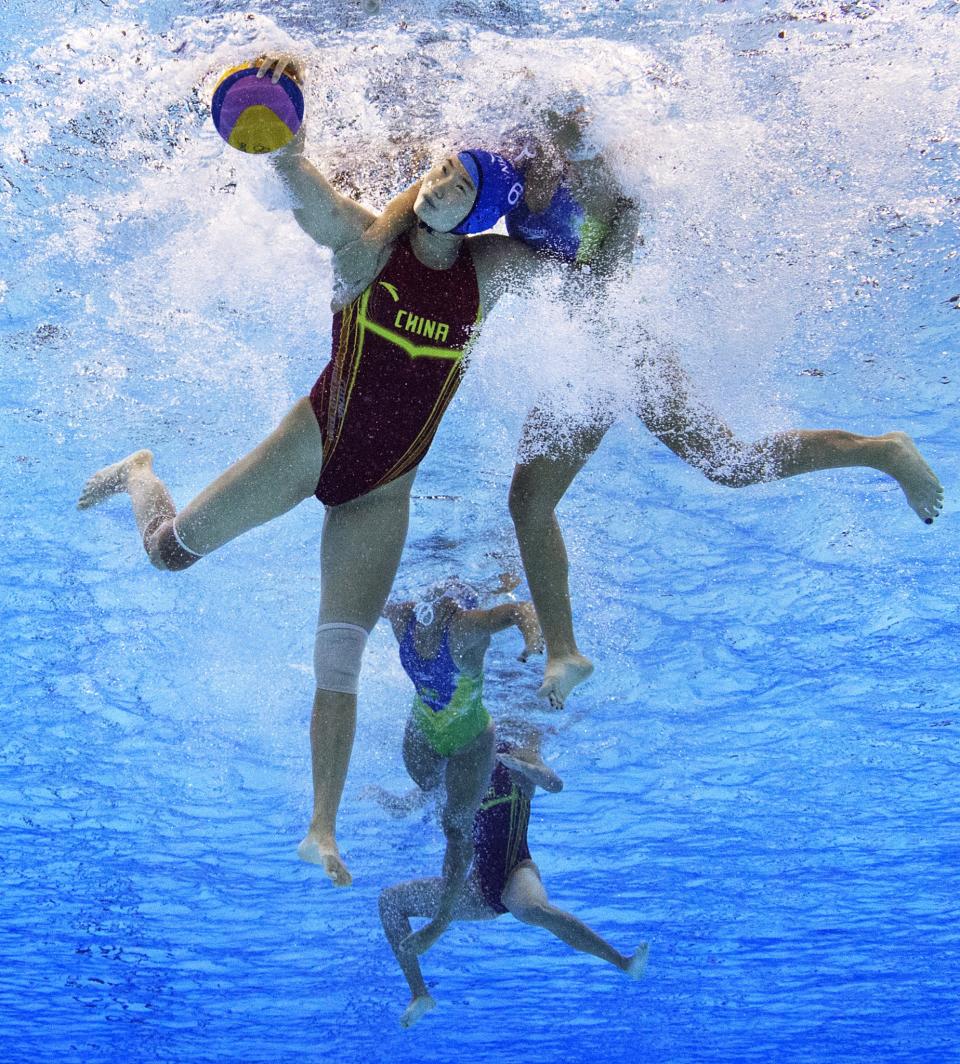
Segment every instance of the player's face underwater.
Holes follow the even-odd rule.
[[[454,155],[442,160],[433,166],[423,178],[414,206],[417,217],[436,232],[449,232],[465,218],[475,202],[477,190],[463,165]]]

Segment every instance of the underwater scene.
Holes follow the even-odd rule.
[[[954,0],[248,0],[5,0],[0,15],[0,436],[3,669],[0,756],[0,1060],[14,1064],[534,1061],[677,1064],[958,1060],[960,953],[960,590],[957,531],[960,247],[960,5]],[[482,699],[498,734],[541,757],[542,783],[529,808],[528,848],[552,904],[584,921],[613,951],[611,965],[523,918],[459,919],[419,958],[432,1009],[401,1026],[412,995],[381,924],[380,893],[401,882],[440,876],[445,857],[443,798],[383,808],[412,787],[402,756],[413,690],[388,619],[369,631],[359,683],[356,735],[336,833],[353,885],[342,890],[297,851],[311,820],[311,724],[324,510],[315,498],[227,543],[183,575],[150,566],[126,496],[77,510],[88,477],[143,447],[180,508],[268,436],[312,387],[331,356],[333,257],[296,223],[297,202],[267,157],[229,147],[211,122],[211,97],[224,71],[263,55],[297,56],[305,110],[305,153],[338,192],[379,212],[432,165],[470,144],[497,153],[546,112],[578,114],[583,136],[572,163],[600,160],[637,226],[599,297],[589,268],[549,259],[510,282],[467,349],[466,372],[416,476],[392,601],[412,601],[455,577],[484,608],[530,600],[509,500],[516,463],[548,458],[605,410],[605,434],[559,502],[576,639],[595,670],[555,705],[539,694],[545,663],[513,628],[492,636]],[[681,453],[671,430],[675,381],[685,380],[691,416],[749,443],[807,429],[910,436],[918,451],[900,478],[859,459],[795,476],[760,462],[743,482],[732,443],[707,462]],[[645,970],[615,970],[645,947]]]

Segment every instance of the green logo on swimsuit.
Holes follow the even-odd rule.
[[[357,305],[358,319],[361,326],[404,350],[411,358],[424,357],[458,361],[463,358],[465,348],[444,348],[414,343],[408,336],[375,322],[368,317],[367,310],[372,288],[368,288],[359,298]],[[394,319],[394,327],[402,327],[410,334],[417,336],[425,336],[443,341],[448,337],[450,328],[448,324],[421,317],[401,308],[397,310]],[[379,283],[390,291],[394,287],[383,281]],[[481,315],[478,311],[477,322],[481,321]]]
[[[581,223],[579,231],[580,239],[575,261],[579,265],[587,264],[597,256],[610,231],[610,226],[591,216],[586,216]]]

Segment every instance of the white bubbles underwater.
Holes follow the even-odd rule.
[[[276,3],[272,0],[6,0],[0,13],[0,437],[3,664],[0,740],[0,1060],[13,1062],[568,1061],[648,1062],[947,1061],[956,1053],[960,967],[960,585],[957,562],[960,186],[960,5],[952,0],[391,0]],[[397,1023],[410,995],[378,922],[378,892],[399,880],[439,874],[444,847],[434,808],[393,820],[366,796],[370,784],[406,789],[400,746],[412,693],[385,623],[374,629],[364,662],[357,739],[337,829],[356,884],[341,892],[295,854],[311,810],[309,727],[322,508],[311,500],[177,576],[150,567],[124,499],[81,514],[74,504],[89,473],[144,446],[180,505],[261,440],[314,382],[330,353],[332,261],[299,230],[268,164],[227,148],[210,123],[209,96],[224,68],[272,50],[296,53],[306,64],[307,152],[340,188],[378,210],[439,153],[468,142],[492,145],[554,94],[576,88],[591,116],[587,135],[641,211],[642,242],[601,303],[577,300],[561,270],[503,300],[488,319],[463,384],[419,473],[397,593],[411,593],[453,573],[486,585],[521,565],[506,499],[525,417],[536,404],[577,425],[601,388],[621,416],[561,503],[578,637],[597,669],[557,713],[536,697],[542,664],[519,664],[516,632],[497,636],[488,655],[488,706],[498,722],[525,721],[543,731],[543,753],[566,787],[535,799],[528,841],[551,897],[627,953],[649,941],[649,967],[638,982],[513,918],[455,925],[421,960],[436,1008],[409,1031]],[[653,345],[681,367],[696,402],[749,441],[790,427],[908,432],[945,485],[945,512],[927,528],[894,481],[871,469],[839,469],[736,490],[711,482],[660,444],[635,416],[637,386],[656,408],[669,367],[653,354],[639,379],[624,353]]]

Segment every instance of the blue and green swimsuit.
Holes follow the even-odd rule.
[[[506,217],[506,225],[509,235],[539,251],[547,251],[568,262],[578,265],[588,264],[596,255],[609,232],[609,226],[588,215],[569,187],[561,182],[544,212],[533,213],[522,200]]]
[[[469,673],[460,669],[453,659],[449,643],[449,627],[445,627],[437,653],[432,658],[424,658],[417,652],[414,640],[415,618],[411,618],[400,644],[399,653],[402,666],[414,684],[416,692],[412,710],[413,720],[434,751],[444,758],[461,751],[490,725],[490,717],[482,701],[483,674]]]

